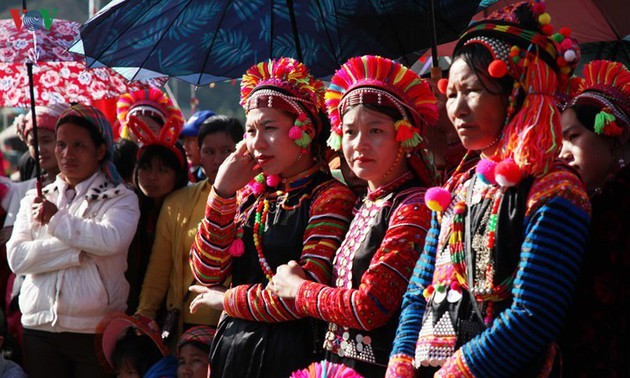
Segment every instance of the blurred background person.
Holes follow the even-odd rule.
[[[205,378],[210,376],[210,368],[208,358],[210,349],[216,330],[212,328],[204,326],[196,326],[188,330],[179,338],[176,349],[177,353],[178,361],[177,378]]]
[[[206,110],[201,110],[194,113],[186,123],[185,123],[181,133],[181,136],[188,163],[190,173],[189,178],[190,182],[194,183],[202,180],[206,177],[204,172],[200,163],[200,158],[198,138],[199,129],[204,121],[211,116],[215,115],[214,111]]]

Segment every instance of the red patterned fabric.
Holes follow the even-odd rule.
[[[37,106],[43,106],[59,103],[77,102],[89,104],[94,100],[117,96],[126,92],[143,89],[149,86],[162,86],[166,80],[152,80],[145,82],[128,83],[123,77],[106,67],[87,70],[83,56],[68,52],[68,48],[79,35],[79,26],[76,22],[54,19],[49,30],[42,28],[32,32],[23,26],[19,31],[12,20],[0,20],[0,105],[10,107],[30,107],[30,97],[27,71],[25,63],[30,60],[36,62],[33,67],[33,78]],[[34,38],[37,46],[34,50]]]

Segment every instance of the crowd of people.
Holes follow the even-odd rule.
[[[20,136],[30,148],[21,162],[20,182],[0,178],[1,247],[7,250],[0,276],[4,299],[0,331],[0,377],[289,377],[305,368],[322,378],[330,366],[343,366],[344,376],[377,377],[618,377],[630,375],[627,301],[630,285],[630,216],[630,72],[622,63],[600,60],[585,63],[583,72],[573,72],[581,55],[569,28],[553,28],[543,1],[524,1],[508,6],[469,26],[456,45],[447,78],[425,78],[391,59],[369,55],[352,58],[339,67],[327,86],[293,58],[278,58],[256,64],[243,74],[240,100],[247,122],[202,109],[188,118],[157,88],[125,94],[118,101],[119,136],[99,109],[82,103],[36,108],[41,175],[34,175],[35,138],[31,116],[17,120]]]

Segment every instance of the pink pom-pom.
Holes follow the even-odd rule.
[[[495,176],[497,183],[503,187],[509,187],[517,185],[520,181],[522,177],[522,173],[519,167],[513,159],[509,158],[498,163],[495,169]]]
[[[266,182],[267,186],[272,187],[276,187],[282,180],[280,176],[278,175],[270,175],[266,177]]]
[[[492,185],[496,184],[495,174],[495,170],[497,163],[491,160],[487,159],[481,159],[476,167],[476,174],[479,179],[486,184],[490,184]]]
[[[429,209],[433,211],[440,212],[444,211],[449,205],[451,201],[451,193],[447,190],[443,188],[439,187],[432,187],[427,190],[424,197],[425,203]]]
[[[568,50],[573,48],[574,46],[574,42],[569,38],[565,38],[560,44],[561,48],[564,50]]]
[[[459,283],[460,282],[454,281],[453,280],[450,284],[450,289],[452,290],[459,291],[461,287]]]
[[[290,128],[289,133],[289,138],[293,140],[297,140],[301,138],[303,133],[302,129],[297,126],[294,126]]]
[[[545,3],[539,2],[533,4],[533,9],[532,9],[534,14],[541,14],[545,12]]]
[[[231,244],[228,250],[229,254],[235,257],[239,257],[243,255],[244,251],[244,244],[241,238],[236,238]]]
[[[300,113],[297,118],[296,120],[299,122],[303,123],[304,122],[307,120],[307,115],[304,113]]]
[[[264,192],[265,188],[263,184],[256,181],[253,181],[248,184],[248,185],[252,191],[255,195],[258,195]]]

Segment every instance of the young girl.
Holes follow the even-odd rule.
[[[630,350],[624,346],[629,337],[628,320],[630,316],[627,306],[630,293],[630,280],[627,273],[630,266],[630,239],[626,236],[630,227],[630,142],[630,72],[622,63],[607,61],[594,61],[584,66],[583,73],[585,81],[579,93],[569,104],[562,114],[562,128],[563,142],[560,157],[578,171],[588,191],[593,211],[585,259],[579,278],[575,303],[570,312],[561,345],[564,361],[564,372],[566,376],[627,376],[630,372]]]
[[[356,176],[368,182],[368,193],[357,205],[355,215],[345,239],[335,256],[333,281],[321,283],[307,281],[304,270],[293,262],[278,268],[272,287],[279,296],[295,300],[297,314],[323,319],[329,323],[324,346],[327,351],[327,360],[348,365],[364,377],[383,377],[395,331],[401,302],[412,270],[429,227],[430,213],[423,202],[424,188],[431,185],[433,177],[429,158],[424,154],[422,134],[425,126],[433,124],[438,117],[435,99],[428,84],[407,68],[390,60],[373,56],[349,59],[333,77],[326,95],[328,111],[332,122],[332,133],[328,143],[334,148],[342,148],[345,159]]]
[[[332,257],[346,231],[354,198],[349,189],[331,177],[324,169],[319,157],[324,123],[320,113],[323,105],[323,84],[311,75],[303,64],[287,57],[254,65],[243,77],[240,100],[247,114],[245,141],[221,165],[208,198],[205,214],[191,252],[190,262],[196,279],[204,285],[222,284],[231,273],[233,287],[226,291],[220,286],[211,287],[193,286],[191,290],[201,293],[191,303],[191,312],[204,305],[223,310],[229,315],[220,323],[210,356],[213,377],[282,377],[319,359],[316,352],[321,342],[312,321],[297,313],[294,301],[282,299],[266,288],[278,266],[297,259],[311,281],[330,282]]]

